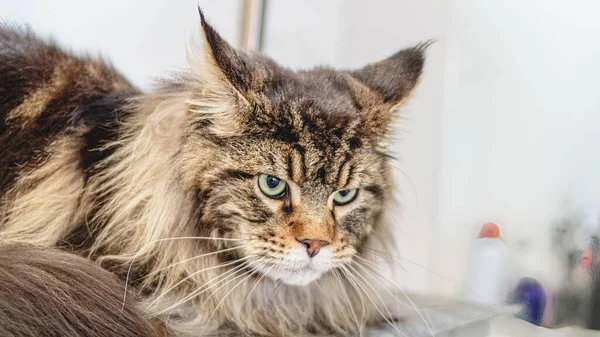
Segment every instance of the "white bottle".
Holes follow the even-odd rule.
[[[489,222],[483,225],[475,242],[472,257],[471,273],[467,298],[472,301],[477,302],[495,304],[502,304],[506,303],[508,294],[508,288],[506,282],[506,271],[509,252],[507,245],[500,235],[500,229],[495,223]]]

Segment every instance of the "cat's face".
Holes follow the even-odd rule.
[[[256,256],[255,268],[276,279],[280,279],[289,284],[305,284],[316,279],[329,269],[351,260],[361,242],[373,228],[381,212],[390,183],[385,158],[368,143],[357,143],[336,137],[334,128],[320,133],[312,131],[308,125],[306,130],[300,130],[293,140],[281,139],[267,134],[254,137],[236,137],[221,141],[209,163],[213,167],[200,177],[206,184],[202,189],[203,210],[201,222],[221,232],[217,235],[245,239],[232,244],[244,246],[234,256]],[[351,131],[349,126],[339,125],[340,131]],[[309,108],[315,113],[319,107],[314,105]],[[294,134],[292,125],[288,134]]]
[[[289,284],[303,285],[315,280],[330,270],[350,262],[359,251],[361,244],[377,225],[392,186],[382,142],[385,138],[394,110],[412,89],[420,76],[423,63],[423,49],[415,48],[401,51],[388,59],[355,71],[336,71],[327,67],[295,72],[279,66],[266,57],[235,51],[203,20],[205,47],[204,63],[196,71],[202,82],[194,99],[190,100],[191,132],[184,147],[183,177],[186,184],[197,192],[201,208],[199,231],[221,237],[240,239],[229,243],[229,258],[238,259],[260,273]]]

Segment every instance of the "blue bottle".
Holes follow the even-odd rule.
[[[546,307],[547,301],[546,294],[541,284],[537,280],[527,277],[520,280],[512,294],[511,302],[515,304],[522,304],[523,308],[521,312],[516,315],[519,318],[529,322],[538,326],[542,324],[543,315]]]

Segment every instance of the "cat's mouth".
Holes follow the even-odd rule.
[[[282,269],[278,271],[271,276],[276,279],[280,280],[284,283],[289,285],[293,285],[304,286],[318,279],[323,275],[325,271],[316,269],[311,266],[307,266],[302,268],[296,269]]]
[[[320,253],[313,257],[309,257],[306,253],[304,248],[299,248],[296,250],[292,250],[282,258],[272,263],[266,263],[255,266],[254,268],[271,279],[277,280],[289,285],[303,286],[319,279],[321,276],[334,267],[332,260],[332,252],[327,249],[323,249]]]
[[[268,267],[257,268],[263,273],[274,280],[279,280],[284,283],[290,285],[304,286],[320,278],[326,271],[320,268],[318,268],[310,264],[301,267],[283,266],[279,266],[275,265]]]

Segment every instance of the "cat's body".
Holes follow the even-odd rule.
[[[120,336],[141,337],[159,337],[160,326],[153,327],[135,306],[133,298],[123,299],[123,285],[115,276],[86,259],[57,249],[9,245],[0,247],[0,324],[0,335],[22,337],[63,336],[110,337]]]
[[[327,68],[293,72],[264,57],[232,50],[203,19],[204,52],[188,51],[191,72],[164,82],[154,94],[142,94],[105,63],[95,59],[75,57],[25,31],[0,27],[0,241],[60,247],[91,258],[126,281],[129,292],[141,296],[140,309],[147,315],[161,318],[173,335],[270,335],[274,336],[352,334],[368,325],[399,318],[387,310],[393,299],[383,293],[365,246],[382,249],[394,240],[383,218],[393,188],[384,143],[393,112],[417,84],[424,62],[423,47],[406,49],[383,61],[355,71],[337,71]],[[269,194],[283,185],[283,193]]]

